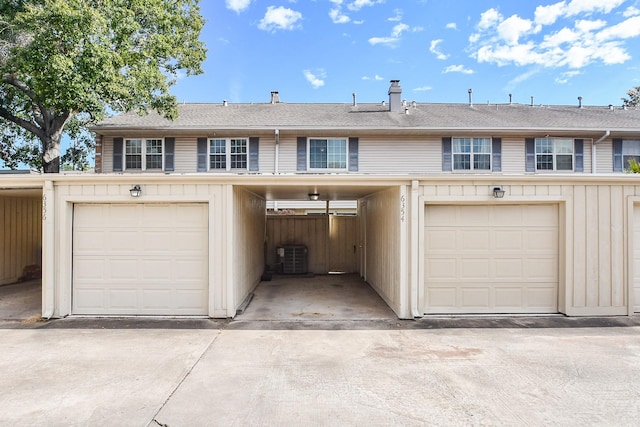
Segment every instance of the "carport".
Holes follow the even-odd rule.
[[[34,183],[34,178],[26,174],[3,173],[0,187],[0,318],[13,319],[39,316],[41,312],[42,224],[42,183]]]
[[[345,308],[357,311],[353,316],[385,316],[366,309],[367,301],[376,307],[376,300],[381,299],[398,317],[407,318],[408,292],[401,284],[407,268],[406,258],[402,257],[407,230],[405,214],[407,210],[406,182],[391,183],[388,179],[369,179],[362,177],[340,180],[330,176],[296,176],[294,185],[292,177],[261,177],[260,181],[235,187],[269,202],[318,200],[326,202],[357,201],[356,214],[348,216],[332,215],[269,215],[264,218],[264,260],[268,278],[275,281],[265,280],[245,295],[244,304],[252,297],[271,299],[274,314],[278,305],[294,304],[282,309],[295,317],[296,305],[315,293],[315,302],[310,300],[308,307],[335,307],[334,315]],[[349,307],[349,302],[341,306],[339,301],[332,301],[332,296],[350,299],[339,294],[347,289],[363,296],[362,301]],[[291,256],[307,258],[302,263],[283,269],[283,258],[289,249],[300,251]],[[329,312],[310,311],[298,310],[301,316],[322,317],[333,315]],[[340,278],[335,277],[336,272],[345,276]],[[326,298],[325,304],[316,298]],[[272,310],[263,306],[263,312]],[[234,232],[236,237],[243,233]],[[367,296],[367,288],[372,295]]]

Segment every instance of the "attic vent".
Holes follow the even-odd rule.
[[[227,100],[225,100],[227,99],[223,100],[223,106],[225,106],[225,108],[228,104]]]
[[[277,91],[272,91],[271,94],[270,102],[271,104],[275,104],[280,102],[279,96],[279,92]]]

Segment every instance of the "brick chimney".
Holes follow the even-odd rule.
[[[390,80],[391,85],[388,92],[389,98],[389,107],[391,112],[398,112],[402,111],[402,104],[401,99],[402,89],[399,84],[399,80]]]

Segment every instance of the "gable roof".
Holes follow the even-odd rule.
[[[510,132],[519,131],[567,131],[640,133],[640,110],[635,108],[624,109],[620,107],[536,106],[520,104],[481,104],[475,105],[447,103],[407,103],[401,112],[390,112],[387,104],[338,104],[288,103],[214,104],[191,103],[178,105],[179,117],[174,121],[168,120],[154,112],[142,116],[134,113],[128,113],[108,118],[91,129],[97,133],[116,130],[234,130],[244,129],[263,130],[375,130],[458,131],[462,130]]]

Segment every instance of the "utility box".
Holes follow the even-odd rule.
[[[306,246],[302,245],[286,245],[276,249],[276,257],[279,267],[279,272],[285,274],[306,274],[308,271],[308,251]]]

